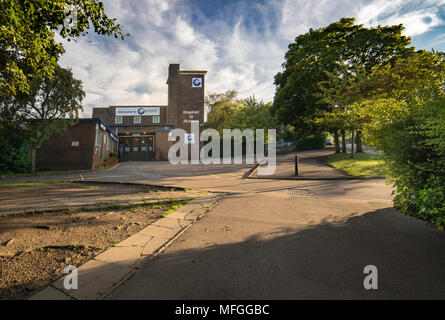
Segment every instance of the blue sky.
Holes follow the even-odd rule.
[[[168,64],[172,62],[180,62],[183,69],[207,69],[206,93],[238,89],[240,97],[254,96],[265,101],[272,101],[274,93],[273,77],[281,68],[288,45],[296,36],[313,28],[325,26],[344,17],[355,17],[360,24],[372,26],[404,23],[406,27],[405,34],[412,38],[413,45],[419,48],[445,51],[445,0],[296,0],[103,0],[107,13],[118,21],[131,36],[124,41],[91,35],[74,43],[65,43],[66,52],[60,61],[62,66],[72,68],[75,77],[83,81],[86,94],[84,116],[90,116],[92,107],[102,107],[119,104],[167,104],[167,88],[166,83]]]

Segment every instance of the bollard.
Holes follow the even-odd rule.
[[[295,158],[295,176],[299,176],[299,162],[298,155],[296,155]]]

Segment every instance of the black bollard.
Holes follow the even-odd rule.
[[[299,176],[299,160],[297,154],[295,157],[295,176]]]

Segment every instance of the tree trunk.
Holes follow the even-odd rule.
[[[351,144],[352,144],[351,147],[351,156],[349,157],[354,158],[354,129],[351,130],[352,135]]]
[[[342,144],[342,153],[347,153],[346,144],[345,130],[343,129],[341,130]]]
[[[31,173],[34,174],[35,174],[36,160],[36,148],[32,147],[31,148]]]
[[[337,129],[336,131],[335,129],[334,136],[335,152],[336,153],[340,153],[339,135],[338,130]]]
[[[361,131],[359,130],[357,130],[356,143],[356,153],[363,153],[362,143],[361,136]]]

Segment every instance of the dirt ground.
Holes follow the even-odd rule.
[[[167,211],[179,207],[188,200],[160,200],[160,202],[134,206],[124,209],[116,205],[116,210],[112,210],[112,206],[98,210],[93,209],[80,212],[67,211],[39,213],[28,213],[0,216],[0,299],[23,299],[62,275],[65,267],[69,264],[79,266],[108,248],[131,236],[158,219]],[[95,189],[81,189],[88,191],[98,191]],[[133,191],[140,191],[140,187]]]

